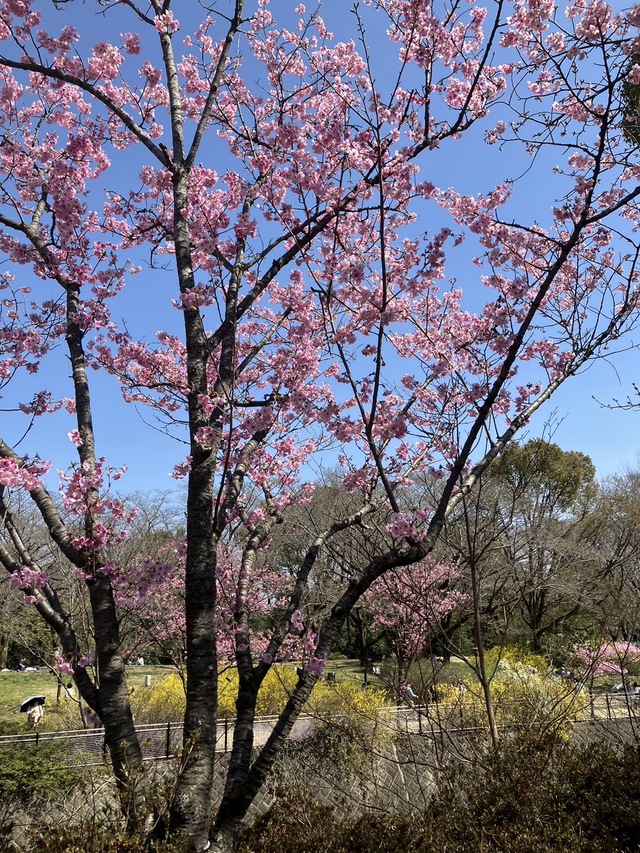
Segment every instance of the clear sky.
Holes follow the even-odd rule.
[[[525,437],[529,438],[544,433],[546,423],[553,424],[545,435],[567,450],[578,450],[590,455],[601,477],[640,463],[640,412],[609,408],[616,398],[623,402],[632,391],[632,382],[638,379],[639,355],[634,349],[594,365],[582,375],[569,381],[534,419]],[[127,464],[128,473],[121,486],[123,492],[175,488],[176,484],[169,476],[173,466],[185,457],[186,447],[163,434],[154,423],[152,412],[123,403],[113,377],[92,374],[97,449],[115,466]],[[151,338],[156,331],[173,323],[173,330],[179,329],[180,315],[164,309],[168,300],[175,297],[175,283],[171,271],[145,269],[137,278],[115,312],[116,320],[125,315],[129,328]],[[441,187],[451,182],[469,192],[487,192],[499,179],[517,177],[523,165],[502,155],[496,148],[495,156],[480,163],[446,154],[434,158],[432,167]],[[64,467],[73,454],[65,434],[75,426],[73,417],[62,412],[37,421],[18,448],[22,452],[38,452],[53,460],[54,467]],[[96,40],[104,38],[109,29],[108,18],[93,15],[94,4],[69,3],[62,12],[66,21],[89,26]],[[60,351],[40,376],[21,380],[35,390],[47,386],[56,394],[62,390],[69,366]],[[526,206],[549,207],[548,187],[531,183]],[[341,0],[339,5],[326,2],[327,23],[346,21]],[[17,415],[6,412],[3,417],[9,435],[14,439],[21,433]],[[24,268],[20,274],[27,280],[31,275]],[[124,160],[117,169],[132,168]],[[280,2],[273,2],[272,9],[276,15]],[[428,170],[421,177],[429,179]]]

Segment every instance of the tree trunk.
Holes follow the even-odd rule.
[[[212,538],[211,504],[212,492],[212,478],[209,464],[193,467],[189,480],[187,527],[187,550],[185,574],[185,611],[187,631],[186,644],[186,706],[184,726],[182,769],[178,779],[170,816],[170,831],[184,837],[194,850],[202,850],[206,847],[211,819],[213,781],[217,727],[216,707],[217,703],[216,594],[216,553]]]
[[[8,632],[0,632],[0,669],[4,669],[7,667],[8,651],[9,646],[10,636]]]
[[[89,583],[89,593],[93,615],[97,656],[97,701],[90,701],[92,696],[85,696],[100,717],[105,729],[105,739],[110,755],[124,813],[130,826],[135,827],[137,819],[137,808],[136,775],[142,764],[142,753],[134,725],[127,685],[125,663],[122,656],[116,607],[110,582],[104,575]],[[77,677],[76,682],[81,695],[84,685],[82,677]]]
[[[493,749],[497,749],[498,741],[498,733],[490,687],[490,681],[487,676],[485,661],[484,644],[481,616],[481,607],[479,582],[476,562],[473,558],[470,563],[473,604],[473,616],[475,647],[475,666],[476,674],[481,682],[490,736]]]
[[[274,762],[311,692],[317,680],[317,675],[305,670],[299,680],[298,684],[277,721],[266,743],[252,764],[251,754],[247,749],[253,738],[253,723],[251,709],[251,698],[247,695],[246,702],[239,702],[243,718],[237,741],[235,735],[227,783],[217,815],[211,841],[211,850],[215,853],[234,853],[241,838],[244,820],[251,805],[271,771]]]

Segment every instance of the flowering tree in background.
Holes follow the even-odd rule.
[[[430,556],[414,565],[391,570],[375,581],[363,598],[373,616],[372,623],[373,628],[384,628],[391,638],[397,662],[397,670],[394,674],[394,685],[396,689],[406,681],[409,668],[429,650],[430,641],[436,636],[439,624],[457,607],[466,601],[467,595],[454,587],[460,573],[455,568],[438,562]]]
[[[639,8],[615,15],[604,2],[549,3],[427,4],[422,0],[373,0],[340,17],[338,39],[316,11],[281,3],[283,21],[274,20],[267,0],[221,0],[211,4],[93,0],[106,39],[97,42],[68,23],[88,6],[69,0],[45,8],[32,0],[0,0],[0,247],[4,254],[1,342],[3,394],[31,420],[65,410],[76,419],[69,433],[76,457],[60,480],[61,504],[49,493],[47,446],[26,453],[9,434],[0,443],[1,511],[7,537],[0,559],[34,607],[60,636],[63,666],[72,671],[84,701],[102,718],[117,778],[130,814],[140,753],[128,702],[115,596],[122,568],[111,557],[126,529],[127,510],[107,486],[122,475],[100,455],[101,425],[94,417],[90,367],[119,378],[125,400],[152,407],[168,429],[188,440],[189,454],[174,474],[187,477],[184,595],[187,665],[186,744],[169,825],[200,850],[208,844],[216,737],[217,646],[216,563],[220,541],[231,538],[237,551],[231,621],[239,679],[233,749],[211,843],[232,849],[243,818],[316,681],[342,623],[363,594],[388,570],[415,565],[432,551],[444,523],[480,475],[562,383],[611,347],[637,320],[638,147],[628,128],[637,106],[619,95],[625,82],[635,85]],[[310,500],[312,461],[338,447],[344,486],[358,502],[311,539],[272,615],[268,639],[252,645],[252,579],[288,506]],[[11,494],[28,491],[57,546],[87,586],[94,622],[96,678],[87,667],[92,650],[81,648],[61,598],[28,549],[11,507]],[[327,544],[347,530],[367,541],[367,521],[378,514],[386,527],[364,564],[350,574],[317,625],[304,612],[305,592]],[[273,663],[288,655],[292,635],[305,643],[305,666],[268,742],[254,754],[253,725],[258,690]],[[147,327],[136,336],[127,292],[136,290],[135,273],[157,278],[153,309],[166,308],[166,327],[152,343]],[[475,189],[437,184],[449,165],[474,161],[524,175]],[[427,471],[442,482],[434,505],[407,505],[398,495],[415,474]],[[40,373],[43,390],[27,394],[15,379]],[[62,347],[69,362],[55,361]]]
[[[158,552],[154,560],[147,559],[122,566],[113,580],[115,599],[120,611],[120,620],[127,626],[123,636],[126,658],[130,661],[142,653],[167,658],[181,671],[185,662],[186,630],[184,607],[184,542],[167,542]],[[231,552],[226,541],[219,543],[216,559],[217,579],[216,587],[217,611],[216,636],[219,661],[222,667],[227,662],[235,662],[236,650],[234,615],[236,604],[236,588],[241,551]],[[263,564],[256,567],[249,579],[249,591],[246,604],[251,615],[250,634],[252,648],[258,655],[267,647],[271,623],[270,618],[275,610],[287,602],[283,597],[286,585],[282,575]],[[300,637],[292,633],[288,639],[288,660],[293,657],[294,650],[298,659],[301,654]]]
[[[583,678],[588,678],[592,683],[594,678],[612,675],[624,679],[627,674],[629,666],[640,662],[640,649],[635,644],[628,642],[603,642],[596,646],[587,643],[573,646],[573,651],[576,664],[579,668]]]

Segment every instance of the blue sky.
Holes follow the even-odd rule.
[[[550,403],[537,414],[523,439],[543,434],[548,423],[546,435],[566,450],[578,450],[590,455],[601,477],[640,464],[640,413],[605,408],[617,398],[623,402],[632,391],[632,382],[638,378],[638,352],[631,350],[595,364],[583,374],[565,384]],[[186,447],[153,428],[153,413],[123,403],[114,378],[97,374],[92,375],[94,410],[98,454],[105,456],[114,467],[126,464],[129,472],[120,487],[124,492],[177,488],[169,474],[175,464],[184,458]],[[457,156],[454,147],[428,161],[422,174],[428,180],[432,169],[441,187],[451,183],[467,192],[487,192],[500,179],[516,177],[526,165],[495,148],[490,155],[482,145],[482,161]],[[172,324],[174,330],[179,328],[180,316],[174,311],[164,309],[165,301],[175,297],[173,274],[168,271],[146,270],[132,281],[129,292],[114,311],[117,320],[124,311],[131,331],[138,329],[150,339],[156,331]],[[38,452],[53,460],[54,468],[65,467],[73,452],[65,434],[76,426],[73,417],[62,411],[54,416],[37,421],[18,449],[22,452]],[[63,8],[64,21],[89,26],[95,40],[105,38],[108,18],[96,17],[91,11],[93,4],[72,3]],[[36,390],[45,385],[56,393],[62,388],[68,369],[61,351],[40,375],[25,381]],[[534,207],[542,212],[549,207],[549,188],[532,180],[527,186],[527,216]],[[327,3],[326,17],[330,26],[353,22],[344,18],[344,6]],[[4,414],[4,420],[12,437],[19,435],[18,416]],[[373,43],[387,50],[391,49],[375,35]],[[118,22],[115,31],[126,30],[118,16],[113,16]],[[25,268],[20,275],[28,279],[31,275]],[[281,3],[273,2],[274,15]]]

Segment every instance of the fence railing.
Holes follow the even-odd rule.
[[[108,759],[104,728],[35,732],[0,736],[0,748],[53,744],[60,744],[68,763],[77,766],[100,765]],[[445,724],[441,714],[434,711],[438,706],[387,706],[379,711],[376,722],[397,731],[426,736],[433,736],[456,730],[457,735],[470,730],[470,720],[465,720],[463,714],[454,722],[450,717]],[[139,724],[136,729],[145,761],[167,760],[175,756],[181,748],[183,733],[182,722]],[[593,719],[615,720],[632,717],[640,722],[640,702],[622,694],[603,694],[589,697],[587,715]],[[301,715],[296,721],[289,736],[293,740],[299,740],[310,736],[319,722],[329,721],[329,717]],[[234,718],[218,720],[216,750],[223,755],[231,750],[234,731]],[[266,743],[279,717],[275,715],[256,718],[254,725],[254,745],[258,747]],[[342,717],[333,715],[330,720],[340,727]],[[471,725],[474,730],[482,727]]]
[[[37,731],[21,734],[0,736],[0,748],[60,744],[69,764],[86,766],[102,764],[106,760],[107,752],[104,727],[88,729],[53,731]],[[145,761],[164,760],[174,757],[182,746],[183,726],[178,722],[135,725]],[[231,751],[234,729],[234,719],[222,719],[218,721],[216,750],[221,754]],[[265,743],[275,726],[278,716],[256,718],[254,729],[254,743],[258,746]],[[294,725],[290,737],[299,740],[310,735],[316,721],[315,717],[301,716]]]
[[[21,734],[0,736],[0,748],[53,744],[60,744],[69,763],[84,766],[96,765],[105,762],[107,751],[104,728],[53,731],[37,731]],[[182,723],[176,722],[135,725],[145,761],[166,760],[176,755],[182,744],[183,730]],[[384,708],[384,723],[406,731],[409,718],[418,716],[413,708],[399,706]],[[235,722],[233,718],[218,719],[216,751],[223,754],[231,751]],[[266,743],[279,717],[275,715],[256,718],[254,725],[254,746],[260,746]],[[296,720],[289,736],[290,739],[299,740],[310,736],[319,721],[318,716],[302,715]],[[340,722],[339,715],[335,721],[338,726]]]

